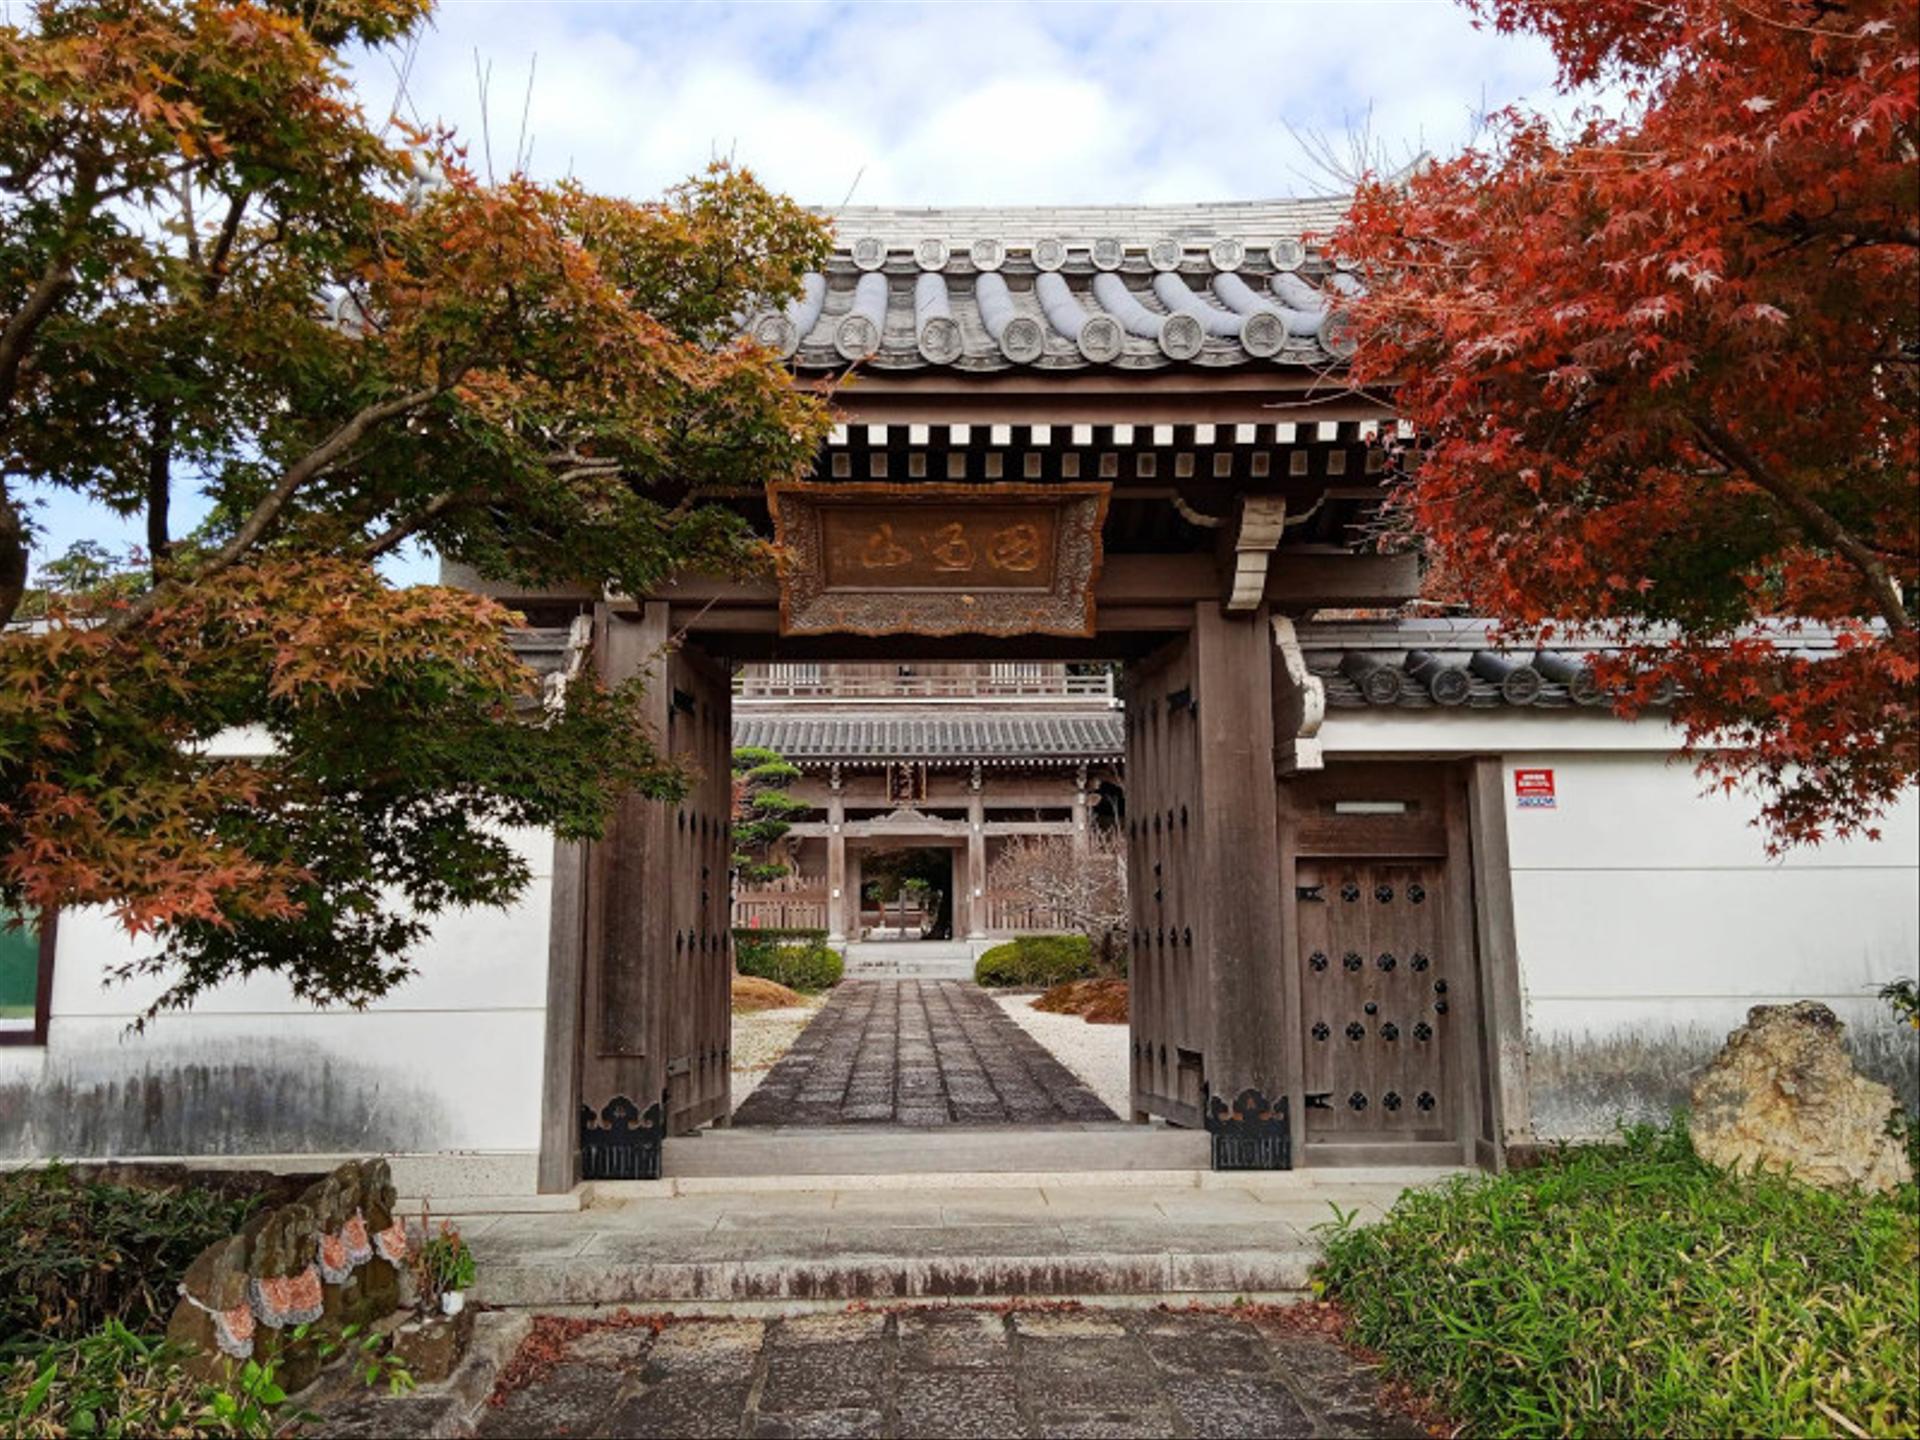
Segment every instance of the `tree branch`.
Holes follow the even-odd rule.
[[[210,579],[236,564],[265,535],[299,489],[376,426],[429,403],[457,383],[457,371],[435,383],[361,409],[283,473],[273,488],[260,500],[225,545],[190,577],[190,581],[170,580],[152,588],[107,622],[108,630],[122,630],[144,618],[185,584]]]
[[[360,558],[371,561],[389,552],[455,506],[482,497],[486,492],[485,487],[476,486],[442,492],[432,498],[414,515],[391,526],[361,549]]]
[[[156,583],[162,579],[172,554],[170,531],[170,490],[174,419],[171,403],[163,400],[155,406],[149,443],[147,474],[147,507],[146,524],[150,566]]]
[[[32,339],[71,282],[73,274],[73,254],[81,221],[99,204],[97,170],[84,162],[78,171],[67,228],[53,248],[46,265],[22,304],[0,331],[0,417],[10,413],[17,389],[19,374]]]
[[[1907,631],[1914,628],[1898,588],[1876,551],[1840,524],[1828,511],[1774,470],[1739,439],[1707,415],[1691,414],[1687,419],[1707,447],[1788,510],[1808,535],[1844,557],[1864,578],[1876,609],[1894,631]]]
[[[210,300],[214,298],[226,278],[226,266],[236,239],[242,219],[253,193],[250,188],[244,188],[232,197],[228,211],[208,257],[202,283],[203,297]]]

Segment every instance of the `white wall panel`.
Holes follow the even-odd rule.
[[[69,912],[60,918],[48,1045],[0,1050],[0,1156],[209,1154],[488,1150],[531,1151],[537,1147],[544,1050],[552,844],[544,832],[515,831],[508,838],[535,876],[516,906],[458,911],[441,916],[415,955],[418,974],[367,1010],[317,1009],[295,997],[282,977],[264,976],[218,988],[184,1012],[164,1014],[138,1035],[128,1025],[165,987],[155,979],[105,985],[110,970],[153,949],[125,936],[105,911]]]
[[[1518,870],[1513,875],[1516,930],[1526,990],[1535,998],[1801,995],[1814,999],[1869,994],[1887,980],[1912,970],[1920,928],[1920,871],[1890,869],[1621,869]]]
[[[544,1007],[547,980],[552,842],[540,832],[516,832],[511,839],[529,862],[538,859],[533,878],[516,905],[504,910],[487,907],[452,911],[440,917],[415,954],[417,974],[371,1008],[377,1011],[453,1011]],[[59,922],[53,1003],[54,1015],[136,1017],[167,987],[162,979],[142,977],[126,983],[104,983],[112,970],[157,949],[151,942],[129,940],[104,910],[63,913]],[[287,982],[276,973],[222,986],[196,1001],[194,1014],[265,1014],[308,1011],[313,1007],[294,996]]]
[[[118,1017],[56,1017],[34,1072],[11,1076],[0,1069],[0,1156],[206,1155],[536,1149],[545,1017],[537,1009],[471,1013],[298,1013],[273,1016],[196,1014],[163,1018],[143,1034],[129,1035]]]
[[[1512,864],[1516,868],[1677,868],[1690,870],[1740,868],[1771,874],[1783,869],[1883,868],[1913,873],[1920,869],[1920,800],[1911,795],[1886,817],[1879,842],[1857,839],[1796,848],[1771,861],[1765,853],[1766,832],[1753,823],[1759,812],[1758,801],[1743,794],[1707,793],[1689,764],[1646,753],[1589,754],[1543,751],[1505,756],[1505,797]],[[1514,769],[1551,767],[1558,795],[1553,809],[1519,809],[1514,802]]]
[[[1506,754],[1504,784],[1517,939],[1528,1026],[1529,1080],[1535,1129],[1542,1138],[1605,1133],[1619,1120],[1660,1119],[1685,1103],[1693,1076],[1754,1005],[1813,998],[1829,1004],[1849,1025],[1849,1042],[1862,1068],[1895,1086],[1911,1105],[1920,1089],[1920,1049],[1912,1032],[1895,1027],[1874,993],[1886,980],[1920,971],[1920,806],[1911,795],[1886,819],[1881,840],[1831,843],[1769,859],[1749,796],[1705,795],[1690,768],[1651,752],[1599,754],[1560,749]],[[1557,797],[1553,809],[1520,809],[1514,801],[1513,771],[1552,767]]]

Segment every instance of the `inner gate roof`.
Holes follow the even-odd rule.
[[[1186,205],[901,208],[846,207],[830,212],[837,243],[825,270],[807,277],[805,294],[781,310],[751,317],[748,331],[803,370],[837,370],[857,361],[872,371],[1155,370],[1178,365],[1324,367],[1352,354],[1342,319],[1328,310],[1334,292],[1360,288],[1321,248],[1345,214],[1348,196]]]
[[[1043,714],[1010,716],[976,715],[900,716],[869,713],[849,716],[752,715],[734,717],[734,745],[773,748],[795,764],[829,761],[939,760],[1038,763],[1109,759],[1122,755],[1125,743],[1122,717],[1114,712],[1086,715]]]

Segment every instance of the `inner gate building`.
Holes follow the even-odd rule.
[[[1016,661],[881,664],[749,663],[734,677],[734,744],[774,750],[802,772],[786,792],[812,808],[792,825],[777,857],[790,871],[770,885],[734,891],[735,927],[818,929],[833,943],[911,935],[973,942],[974,954],[995,938],[1070,928],[1068,920],[994,887],[1007,846],[1038,839],[1084,850],[1095,827],[1115,825],[1122,806],[1123,724],[1114,673],[1107,667]],[[917,870],[931,876],[937,898],[930,911],[888,910],[863,878],[863,861],[904,854],[925,862]]]
[[[749,324],[807,386],[833,384],[841,418],[809,479],[737,505],[783,554],[780,574],[746,582],[685,574],[640,597],[569,586],[531,594],[456,573],[525,613],[524,651],[539,669],[647,677],[653,728],[700,778],[679,806],[628,799],[598,843],[519,836],[536,880],[514,911],[449,916],[424,949],[418,978],[364,1014],[316,1014],[263,977],[122,1039],[145,995],[100,983],[130,952],[103,915],[63,915],[43,927],[32,1013],[0,1024],[0,1155],[468,1155],[485,1191],[564,1190],[592,1177],[673,1171],[673,1140],[730,1118],[730,940],[735,923],[812,924],[846,939],[877,923],[861,906],[861,856],[886,843],[946,851],[954,935],[986,939],[1045,918],[997,912],[987,877],[997,842],[1112,824],[1127,842],[1131,912],[1131,1110],[1156,1124],[1206,1133],[1214,1165],[1504,1164],[1518,1148],[1664,1114],[1749,1004],[1813,997],[1841,1013],[1861,1061],[1915,1100],[1914,1051],[1872,997],[1920,956],[1920,806],[1904,801],[1882,836],[1769,860],[1741,797],[1702,799],[1661,716],[1618,720],[1596,692],[1578,644],[1502,653],[1474,621],[1391,619],[1420,588],[1418,556],[1378,552],[1368,530],[1402,443],[1390,397],[1343,383],[1352,341],[1332,300],[1359,283],[1317,248],[1343,212],[1337,198],[1190,206],[836,211],[837,250],[794,303]],[[731,905],[729,753],[736,740],[781,749],[803,769],[794,883]]]

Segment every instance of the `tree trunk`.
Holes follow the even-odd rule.
[[[0,627],[10,621],[18,609],[26,588],[29,554],[23,517],[12,499],[0,489]]]

